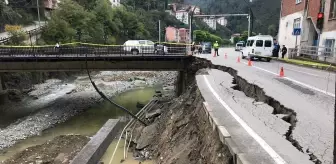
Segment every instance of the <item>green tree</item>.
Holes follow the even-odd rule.
[[[269,26],[268,29],[268,34],[274,37],[277,35],[277,30],[275,25],[273,24]]]

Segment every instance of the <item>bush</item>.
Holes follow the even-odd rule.
[[[27,40],[27,38],[28,38],[26,33],[23,31],[19,30],[17,31],[11,31],[9,32],[10,38],[10,44],[15,45],[23,45],[25,40]]]

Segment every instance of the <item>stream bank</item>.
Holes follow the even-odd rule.
[[[45,83],[35,85],[20,102],[10,102],[0,106],[0,118],[1,122],[0,131],[0,150],[4,150],[1,152],[6,152],[5,148],[11,147],[19,141],[24,140],[32,136],[41,135],[43,131],[54,127],[58,124],[62,123],[88,109],[93,107],[102,100],[92,86],[86,74],[85,75],[74,76],[73,81],[66,80],[52,79],[47,80]],[[139,72],[122,71],[118,72],[104,71],[92,75],[93,80],[102,92],[103,91],[108,97],[112,97],[116,95],[133,89],[146,87],[163,86],[165,90],[173,89],[176,76],[176,72],[147,72],[143,71]],[[138,95],[137,96],[142,97],[142,95]]]

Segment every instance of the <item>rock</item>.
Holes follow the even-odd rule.
[[[36,160],[35,163],[38,164],[43,164],[43,161],[41,160]]]
[[[135,80],[134,83],[135,86],[145,86],[146,84],[146,82],[141,80]]]
[[[19,90],[13,89],[11,89],[7,91],[8,93],[8,99],[12,101],[18,102],[22,100],[23,96],[21,92]]]
[[[146,119],[149,119],[157,117],[161,115],[162,111],[161,109],[158,109],[154,111],[146,114]]]
[[[60,155],[59,153],[55,159],[54,158],[54,163],[57,164],[62,164],[63,162],[66,158],[66,157],[64,153],[60,153]]]
[[[154,137],[158,137],[156,135],[157,126],[158,124],[156,123],[154,124],[152,124],[144,128],[143,129],[140,137],[137,141],[137,144],[136,149],[140,150],[143,149],[149,145],[153,141]]]
[[[146,77],[140,76],[138,76],[133,79],[138,80],[146,81]]]

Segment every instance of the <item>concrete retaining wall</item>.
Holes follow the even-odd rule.
[[[96,164],[98,163],[108,147],[116,136],[119,130],[120,130],[121,124],[118,119],[109,119],[104,125],[93,137],[77,155],[72,161],[71,164]]]
[[[225,127],[225,126],[219,124],[219,122],[216,117],[215,118],[211,108],[209,106],[207,102],[203,102],[203,108],[208,118],[210,123],[212,126],[213,130],[217,131],[220,139],[222,143],[228,147],[232,156],[233,156],[233,163],[236,164],[251,164],[247,158],[246,158],[245,154],[241,152],[236,144],[232,139],[230,134]]]

